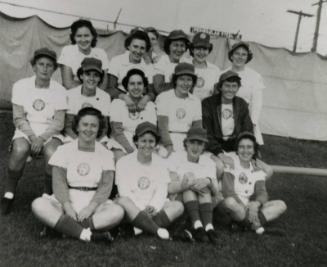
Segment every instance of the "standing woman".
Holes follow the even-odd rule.
[[[57,58],[55,52],[46,48],[42,48],[35,51],[31,63],[35,75],[31,77],[19,80],[14,84],[12,92],[13,116],[15,131],[12,141],[8,165],[8,174],[5,180],[4,193],[1,204],[2,214],[9,213],[15,197],[15,193],[18,181],[22,176],[26,160],[30,155],[35,156],[43,153],[45,158],[45,192],[51,192],[51,169],[48,164],[48,160],[62,142],[60,140],[52,137],[59,134],[64,125],[65,112],[67,108],[66,97],[66,90],[58,83],[50,79],[57,66]]]
[[[220,69],[218,67],[207,61],[208,56],[212,50],[214,46],[210,42],[210,35],[206,33],[197,33],[193,38],[192,42],[190,46],[190,55],[192,56],[192,60],[190,63],[194,64],[195,69],[195,73],[197,76],[197,82],[194,88],[193,93],[195,95],[201,100],[212,95],[214,91],[214,86],[218,81],[220,73]]]
[[[174,151],[179,151],[184,150],[183,145],[183,140],[185,139],[187,131],[193,126],[202,126],[202,118],[201,103],[199,99],[190,93],[193,89],[197,80],[194,70],[194,66],[188,63],[181,63],[176,66],[172,79],[173,88],[159,95],[156,100],[158,120],[158,126],[160,134],[162,138],[162,144],[167,151],[166,156],[168,156]]]
[[[234,161],[234,167],[226,169],[223,176],[222,185],[222,191],[225,198],[219,208],[230,216],[234,221],[250,223],[252,229],[256,231],[258,234],[262,234],[264,230],[263,226],[268,222],[276,219],[285,212],[287,208],[285,202],[281,200],[268,200],[268,194],[266,188],[266,173],[259,167],[253,165],[258,153],[258,146],[254,134],[245,131],[244,133],[240,134],[236,143],[236,155],[232,157]]]
[[[156,125],[157,121],[156,111],[154,103],[150,100],[146,105],[143,111],[139,111],[131,112],[126,105],[125,102],[119,99],[115,99],[111,105],[111,112],[110,110],[111,122],[112,136],[119,144],[123,146],[127,153],[131,153],[135,150],[135,146],[133,141],[133,137],[135,130],[136,126],[142,122],[147,121],[152,123]],[[122,83],[127,92],[127,94],[135,104],[136,107],[146,93],[148,85],[148,80],[145,75],[143,71],[138,69],[132,69],[127,72],[127,75],[123,78]]]
[[[118,162],[116,168],[116,182],[120,198],[116,202],[124,208],[127,217],[134,226],[143,231],[156,235],[162,239],[169,239],[169,233],[166,229],[173,221],[183,213],[183,206],[181,202],[177,201],[170,201],[167,199],[168,191],[168,185],[170,182],[169,174],[164,160],[153,152],[160,138],[157,131],[157,127],[153,124],[149,122],[143,122],[137,126],[133,140],[138,150],[122,158]]]
[[[248,43],[242,42],[238,43],[234,44],[228,54],[228,58],[232,63],[231,69],[239,75],[242,81],[242,85],[238,91],[237,96],[241,97],[249,104],[249,108],[250,114],[254,129],[254,133],[257,141],[260,146],[264,144],[261,132],[259,126],[259,120],[262,107],[263,97],[263,89],[265,88],[262,77],[259,73],[245,65],[252,60],[253,54],[250,48]]]
[[[151,45],[151,47],[148,53],[148,59],[150,63],[156,64],[165,53],[164,52],[161,48],[159,43],[159,39],[160,35],[158,31],[154,28],[152,27],[148,27],[144,29],[146,30],[145,31],[148,35]]]
[[[180,63],[183,56],[189,47],[189,40],[187,35],[181,30],[174,30],[169,34],[164,43],[164,50],[167,55],[163,55],[155,65],[155,74],[153,79],[154,85],[155,94],[157,95],[164,91],[166,91],[173,88],[171,79],[175,69],[176,65]]]
[[[106,230],[116,225],[122,220],[124,213],[121,207],[108,200],[112,187],[115,167],[112,152],[104,148],[100,143],[96,142],[96,138],[102,133],[103,117],[99,111],[93,108],[88,107],[80,110],[76,118],[76,122],[74,130],[78,136],[77,139],[58,148],[51,158],[49,164],[53,167],[52,171],[53,179],[53,190],[54,194],[50,196],[46,194],[34,200],[32,204],[32,210],[35,216],[45,225],[52,228],[61,233],[87,242],[99,239],[112,239],[109,232],[105,232],[100,234],[95,234],[93,230]]]
[[[108,58],[106,53],[103,49],[96,47],[97,41],[97,33],[91,22],[87,20],[80,19],[74,22],[71,26],[71,31],[70,38],[72,44],[64,47],[58,60],[58,64],[60,65],[62,80],[63,85],[68,89],[73,88],[81,84],[77,74],[77,71],[81,65],[81,63],[85,57],[93,57],[101,60],[103,68],[106,74],[109,68],[109,63]],[[106,89],[108,80],[107,75],[104,75],[103,81],[99,87],[102,89]]]

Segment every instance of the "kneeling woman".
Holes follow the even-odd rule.
[[[209,240],[213,243],[217,243],[217,237],[212,222],[212,217],[213,207],[222,200],[222,197],[216,176],[216,168],[215,164],[208,155],[203,154],[206,143],[208,142],[206,129],[198,127],[193,127],[187,132],[187,136],[184,142],[185,151],[173,153],[169,160],[171,164],[170,173],[172,181],[169,186],[169,191],[173,198],[175,193],[182,194],[183,201],[187,212],[190,218],[192,225],[192,235],[196,241],[205,242]]]
[[[222,183],[222,189],[225,199],[220,207],[229,214],[231,218],[237,222],[251,223],[251,228],[259,234],[263,233],[264,229],[262,226],[268,222],[276,219],[287,210],[285,202],[281,200],[268,201],[268,195],[265,181],[266,177],[266,173],[252,164],[257,155],[258,147],[255,137],[252,133],[245,132],[240,134],[236,143],[237,151],[235,157],[233,155],[234,164],[234,168],[225,170]]]
[[[169,239],[169,233],[165,228],[178,217],[183,213],[183,206],[181,202],[175,201],[168,201],[167,196],[168,192],[167,188],[170,181],[168,170],[165,166],[166,164],[162,158],[153,153],[155,148],[159,141],[159,137],[156,126],[149,122],[143,122],[136,127],[134,139],[137,150],[119,160],[116,167],[116,181],[120,198],[117,201],[124,209],[128,219],[136,227],[146,232],[157,235],[160,239]]]
[[[123,209],[108,199],[111,192],[114,175],[114,165],[113,154],[96,141],[97,136],[101,133],[103,122],[103,117],[99,111],[93,108],[88,107],[80,110],[76,118],[76,126],[75,130],[78,135],[78,139],[60,147],[50,159],[49,164],[53,166],[53,189],[54,195],[50,196],[45,194],[41,197],[34,200],[32,204],[32,210],[34,214],[41,222],[63,234],[77,238],[86,241],[109,238],[109,232],[104,232],[95,234],[92,230],[106,230],[118,224],[122,219],[124,215]]]

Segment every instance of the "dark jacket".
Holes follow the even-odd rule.
[[[219,93],[207,98],[202,101],[202,109],[203,127],[207,129],[209,142],[208,143],[207,150],[217,155],[225,150],[229,151],[231,150],[235,150],[235,144],[237,136],[242,132],[247,131],[253,133],[253,125],[249,113],[248,104],[241,98],[235,96],[233,100],[233,109],[235,126],[234,131],[231,137],[227,142],[222,139],[223,136],[221,126],[221,93]],[[228,144],[228,146],[224,147],[224,144]],[[227,149],[232,147],[234,149]]]

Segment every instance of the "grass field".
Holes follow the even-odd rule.
[[[42,160],[28,164],[24,176],[20,182],[14,207],[13,213],[5,217],[0,215],[0,266],[7,266],[327,266],[327,177],[296,176],[280,174],[274,176],[267,186],[272,199],[282,199],[288,204],[288,212],[270,227],[286,230],[286,236],[274,236],[268,235],[258,236],[253,233],[229,233],[223,226],[216,225],[220,238],[220,243],[216,246],[209,244],[192,244],[159,240],[148,236],[141,236],[128,240],[118,239],[110,245],[104,244],[85,243],[71,239],[63,239],[56,237],[40,237],[39,233],[42,228],[41,224],[32,216],[30,209],[30,204],[32,200],[40,195],[42,191]],[[308,167],[327,168],[327,142],[300,141],[292,139],[269,136],[265,136],[266,145],[262,152],[263,158],[269,163],[273,164]],[[4,178],[8,154],[7,150],[13,131],[10,114],[0,113],[0,178]],[[1,193],[3,183],[1,179],[0,186]]]

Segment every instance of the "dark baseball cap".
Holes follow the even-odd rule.
[[[154,136],[159,137],[159,135],[158,131],[157,126],[147,121],[146,121],[137,125],[137,126],[135,130],[135,135],[139,137],[149,132],[153,134]]]
[[[40,58],[41,57],[47,57],[51,59],[56,65],[57,63],[57,57],[56,52],[46,47],[45,47],[35,50],[33,57],[31,61],[32,65],[35,63],[36,59]]]
[[[201,127],[191,127],[187,133],[186,140],[196,140],[201,141],[206,143],[208,142],[207,133],[206,129],[205,129]]]
[[[85,57],[81,63],[81,67],[80,68],[84,71],[94,70],[100,73],[104,72],[103,71],[102,68],[102,64],[101,60],[91,57]]]

